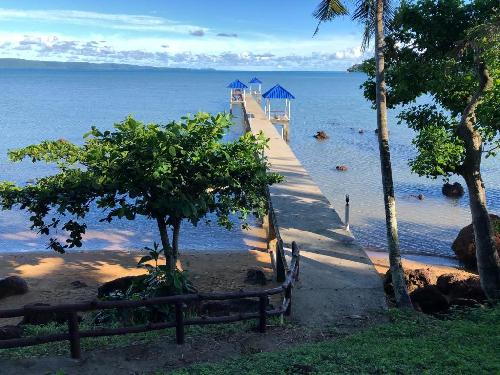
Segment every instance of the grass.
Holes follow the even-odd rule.
[[[172,341],[175,340],[175,327],[166,329],[132,334],[81,339],[81,347],[83,352],[98,349],[110,349],[130,346],[138,344],[147,345],[156,343],[161,339]],[[70,347],[68,341],[61,341],[33,346],[17,348],[4,349],[0,349],[0,359],[17,359],[50,356],[64,356],[68,357],[70,354]],[[256,325],[255,320],[231,323],[229,324],[219,325],[185,326],[185,333],[187,337],[195,337],[205,335],[230,335],[238,332],[252,330]],[[33,325],[27,325],[24,330],[23,337],[38,336],[57,333],[67,332],[67,325],[52,323],[50,324],[37,326]],[[94,329],[97,327],[84,323],[80,323],[80,330],[89,330]],[[107,325],[110,329],[119,325]]]
[[[264,353],[242,357],[236,360],[215,364],[203,364],[176,371],[176,375],[270,374],[421,374],[500,374],[500,307],[491,308],[479,308],[456,313],[449,317],[440,319],[419,314],[407,314],[397,311],[391,311],[391,322],[342,339],[298,346],[283,352]]]

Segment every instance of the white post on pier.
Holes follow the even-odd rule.
[[[349,203],[350,199],[348,194],[346,194],[346,198],[345,213],[345,229],[348,231],[350,231],[350,222],[349,224],[350,216],[349,218],[350,205]]]

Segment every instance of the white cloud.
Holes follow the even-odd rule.
[[[4,21],[15,20],[35,20],[38,22],[54,22],[84,26],[88,26],[122,30],[167,32],[188,34],[191,30],[201,30],[205,33],[209,29],[194,25],[184,24],[171,20],[162,17],[143,15],[113,14],[71,10],[30,10],[10,9],[0,8],[0,20]]]

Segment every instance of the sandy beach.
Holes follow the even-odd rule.
[[[40,302],[52,304],[74,302],[96,298],[97,288],[103,283],[123,276],[143,274],[144,270],[136,267],[137,262],[144,253],[137,251],[118,251],[104,250],[102,251],[72,252],[61,254],[45,252],[37,252],[4,254],[0,254],[0,278],[12,275],[17,275],[23,277],[29,285],[29,292],[23,295],[8,297],[0,300],[0,309],[15,308],[29,303]],[[201,291],[210,291],[252,289],[260,288],[260,286],[246,284],[244,280],[248,269],[253,268],[260,269],[266,273],[268,280],[272,278],[272,268],[269,255],[266,251],[251,250],[247,251],[219,252],[186,252],[181,255],[180,267],[188,271],[191,279],[197,288]],[[74,287],[71,283],[77,280],[88,285],[84,287]],[[0,325],[6,324],[5,319]]]

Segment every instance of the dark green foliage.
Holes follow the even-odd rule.
[[[195,225],[209,213],[215,213],[219,224],[229,229],[232,225],[228,215],[237,212],[243,221],[251,214],[261,216],[267,212],[267,186],[280,180],[279,176],[267,172],[267,163],[262,151],[266,146],[266,139],[261,135],[245,134],[235,141],[226,143],[222,142],[225,131],[232,125],[230,115],[198,113],[193,117],[186,117],[166,125],[144,124],[130,117],[115,126],[113,131],[101,131],[94,127],[85,135],[83,145],[79,146],[64,140],[48,141],[9,152],[12,161],[30,160],[55,164],[58,168],[57,174],[37,179],[34,183],[20,186],[7,182],[0,183],[0,204],[4,210],[17,206],[31,213],[31,228],[47,236],[60,228],[69,234],[64,244],[54,237],[50,239],[49,247],[61,253],[68,248],[81,246],[82,236],[86,230],[85,218],[90,209],[95,206],[103,211],[102,221],[110,222],[117,217],[132,220],[138,215],[158,220],[159,230],[178,227],[183,219]],[[176,245],[174,240],[171,245],[162,239],[162,245],[165,255],[172,253]]]
[[[477,60],[484,62],[493,81],[493,87],[483,94],[476,112],[475,126],[483,140],[485,157],[494,156],[500,143],[500,44],[498,10],[498,2],[494,0],[477,0],[470,2],[458,0],[418,0],[402,3],[391,24],[386,39],[387,44],[385,55],[389,107],[405,106],[398,118],[417,132],[414,144],[420,153],[410,162],[413,172],[433,178],[459,173],[465,157],[463,142],[457,137],[457,130],[463,112],[478,88]],[[374,62],[372,58],[364,63],[363,70],[370,77],[363,85],[365,96],[375,104],[375,81]],[[436,105],[413,105],[421,95],[431,96]]]

